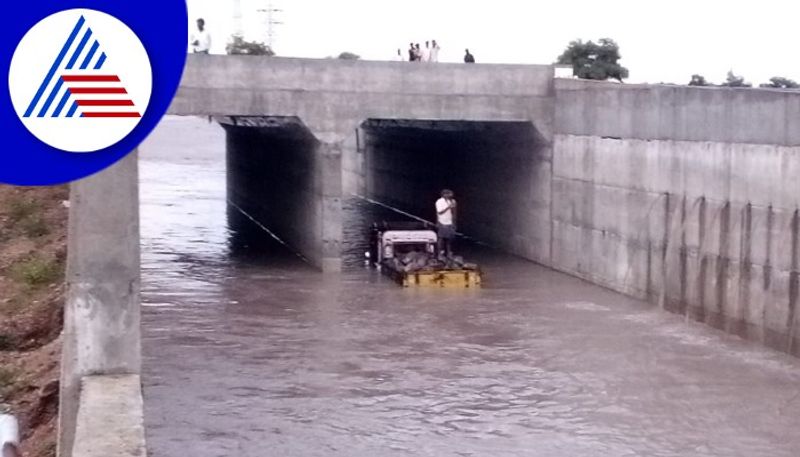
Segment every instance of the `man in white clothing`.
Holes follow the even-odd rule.
[[[197,21],[197,26],[198,30],[193,33],[190,39],[191,46],[194,53],[209,54],[211,43],[211,39],[210,35],[206,29],[204,19],[200,18]]]
[[[425,43],[425,47],[422,51],[421,57],[421,61],[425,62],[429,62],[431,59],[431,52],[429,44],[430,44],[427,40]]]
[[[435,202],[435,206],[437,215],[438,249],[440,257],[444,251],[446,256],[452,257],[452,241],[456,234],[456,203],[453,192],[448,189],[444,189],[441,193],[441,198]]]
[[[436,40],[432,40],[432,45],[430,51],[430,61],[433,62],[438,62],[438,57],[440,48]]]

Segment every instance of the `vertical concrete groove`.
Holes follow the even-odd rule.
[[[790,265],[789,280],[788,320],[787,324],[788,332],[786,352],[792,353],[795,345],[795,335],[797,323],[796,311],[798,298],[798,288],[800,288],[800,284],[798,284],[800,272],[797,271],[800,266],[799,254],[798,251],[800,243],[800,210],[796,209],[793,214],[791,226],[791,249],[790,253],[791,259]]]
[[[706,248],[705,244],[706,236],[707,208],[707,201],[704,195],[700,200],[698,211],[698,254],[697,295],[697,303],[694,318],[698,320],[705,320],[705,291],[707,263]],[[690,314],[687,311],[687,316]]]
[[[733,332],[745,336],[750,308],[750,291],[752,271],[751,257],[752,243],[752,205],[749,201],[743,208],[740,215],[741,219],[740,244],[739,250],[740,254],[739,263],[740,267],[739,276],[739,288],[737,296],[737,305],[734,317],[738,328]]]
[[[729,268],[729,250],[731,226],[730,211],[731,213],[731,205],[730,201],[726,201],[722,208],[720,213],[719,234],[719,250],[717,255],[716,288],[716,304],[715,313],[713,317],[716,322],[711,322],[711,325],[721,329],[724,321],[724,314],[727,298],[727,287]]]
[[[687,295],[687,274],[688,249],[687,245],[686,232],[685,228],[689,219],[690,214],[687,214],[687,198],[685,194],[681,202],[681,225],[679,255],[679,294],[678,313],[684,313],[688,302]]]
[[[765,257],[762,276],[762,294],[760,323],[761,339],[762,343],[766,342],[767,329],[766,325],[767,319],[767,311],[769,308],[770,298],[769,293],[771,290],[772,264],[772,244],[774,220],[774,211],[771,203],[767,209],[766,221],[765,244]]]
[[[661,267],[661,277],[662,275],[658,304],[661,309],[665,309],[666,291],[668,280],[667,281],[668,252],[671,228],[671,223],[672,219],[671,214],[671,193],[665,192],[663,236],[662,240]]]

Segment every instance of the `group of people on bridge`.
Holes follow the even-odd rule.
[[[421,47],[419,43],[409,43],[409,47],[406,56],[399,47],[397,50],[395,60],[399,61],[422,62],[438,62],[440,49],[441,49],[436,40],[425,41],[425,48]],[[475,63],[475,59],[468,49],[465,49],[464,62],[467,63]]]
[[[438,62],[440,48],[436,40],[425,41],[425,46],[423,49],[419,43],[409,43],[409,48],[407,52],[407,60],[411,62]],[[397,61],[405,61],[406,59],[399,47],[397,50]]]

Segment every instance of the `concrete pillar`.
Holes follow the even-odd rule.
[[[321,223],[321,246],[322,250],[321,267],[324,273],[333,273],[340,272],[342,268],[342,253],[343,223],[342,200],[342,157],[343,139],[329,142],[321,141],[317,151],[319,184],[321,205],[321,214],[319,215]]]
[[[68,234],[67,285],[68,289],[64,318],[59,415],[58,452],[59,457],[70,457],[72,453],[82,376],[99,374],[139,374],[141,365],[140,338],[140,256],[138,180],[137,155],[135,151],[104,171],[74,183],[71,187]]]

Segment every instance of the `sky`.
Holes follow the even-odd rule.
[[[756,85],[774,76],[784,76],[800,81],[800,61],[797,50],[797,32],[800,19],[800,0],[772,0],[767,2],[706,0],[426,0],[240,0],[242,30],[248,39],[266,41],[266,14],[262,11],[272,5],[274,20],[282,23],[274,26],[273,48],[279,56],[317,58],[335,56],[344,51],[353,52],[368,60],[391,60],[399,47],[405,53],[409,43],[436,39],[441,46],[440,61],[461,63],[465,48],[469,48],[478,63],[551,64],[571,40],[610,37],[619,43],[623,63],[630,71],[628,82],[685,83],[697,72],[713,82],[722,82],[730,69]],[[191,31],[196,18],[203,17],[212,37],[212,53],[224,53],[225,44],[235,29],[233,0],[187,0]]]

